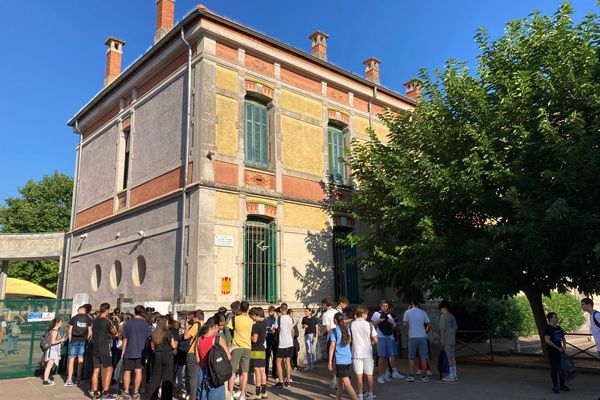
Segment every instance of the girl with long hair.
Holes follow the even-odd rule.
[[[329,340],[329,370],[334,372],[334,360],[335,358],[336,378],[337,382],[336,395],[337,400],[341,400],[342,388],[345,389],[349,397],[353,400],[357,400],[357,396],[350,380],[350,370],[352,363],[352,356],[350,344],[351,340],[350,331],[347,326],[343,314],[338,312],[334,317],[334,327],[329,333],[328,342]]]
[[[152,375],[148,389],[146,393],[148,399],[158,399],[158,389],[161,388],[161,400],[172,400],[173,394],[173,365],[174,361],[173,354],[173,350],[177,348],[177,343],[168,325],[168,321],[166,317],[161,316],[156,319],[156,328],[151,337],[151,347],[154,353],[152,369]]]
[[[44,354],[44,360],[46,364],[43,377],[43,386],[52,386],[55,384],[53,379],[50,378],[51,371],[54,365],[59,365],[61,350],[61,345],[66,339],[65,337],[60,335],[59,330],[62,326],[63,322],[61,318],[56,318],[51,321],[48,331],[45,333],[48,335],[51,346]]]
[[[197,346],[195,354],[196,360],[199,365],[198,372],[198,391],[197,400],[226,400],[225,384],[218,386],[211,386],[208,376],[207,365],[207,355],[215,343],[218,343],[224,350],[227,355],[228,360],[231,360],[231,355],[224,338],[217,335],[220,328],[217,320],[212,316],[205,323],[202,335],[197,339]]]

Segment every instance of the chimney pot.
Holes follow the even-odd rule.
[[[125,41],[111,36],[104,42],[107,47],[106,56],[106,70],[104,83],[104,87],[107,86],[119,76],[121,72],[121,68],[123,48]]]
[[[327,46],[326,40],[329,36],[329,35],[318,30],[309,36],[312,42],[312,55],[324,61],[327,61],[327,56],[326,52]]]
[[[422,82],[418,79],[414,78],[406,82],[402,84],[404,85],[406,89],[405,93],[407,97],[414,100],[418,99],[421,95],[421,86]]]
[[[362,63],[365,65],[365,74],[366,79],[380,86],[379,64],[382,62],[380,60],[374,57],[370,57]]]
[[[156,30],[154,36],[154,43],[156,43],[162,39],[173,27],[174,21],[175,0],[156,0]]]

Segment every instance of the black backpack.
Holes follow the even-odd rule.
[[[228,381],[232,375],[232,366],[227,356],[227,354],[216,338],[212,347],[207,354],[207,370],[209,383],[211,387],[217,387]]]
[[[72,336],[79,337],[86,337],[88,332],[88,325],[82,327],[78,325],[76,320],[74,327],[73,325],[72,328]],[[83,321],[78,321],[81,322]]]
[[[381,314],[386,318],[378,324],[378,327],[381,333],[386,336],[392,336],[393,334],[393,325],[389,319],[388,314]]]

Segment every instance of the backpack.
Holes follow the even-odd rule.
[[[196,344],[195,343],[200,331],[200,327],[198,327],[196,335],[187,340],[181,340],[178,345],[178,350],[182,352],[186,353],[190,350],[192,343]]]
[[[592,315],[592,318],[595,324],[599,329],[600,327],[600,322],[598,322],[598,321],[595,316],[597,315],[595,314],[599,313],[598,311],[594,311]]]
[[[88,328],[87,323],[86,326],[82,326],[84,327],[79,326],[77,321],[76,321],[72,328],[72,336],[79,337],[85,337],[87,336]]]
[[[44,352],[48,351],[52,346],[51,339],[51,333],[52,331],[50,330],[42,337],[39,343],[40,349]]]
[[[379,323],[378,327],[381,333],[386,336],[392,336],[394,332],[393,331],[393,325],[389,319],[387,314],[386,313],[386,318]]]
[[[212,347],[206,355],[207,361],[207,366],[208,380],[211,387],[217,387],[222,385],[230,379],[232,375],[232,366],[225,351],[218,341],[215,339]]]
[[[21,330],[19,326],[15,323],[12,327],[11,330],[11,334],[13,337],[17,337],[21,334]]]
[[[575,370],[575,365],[571,358],[566,354],[564,353],[565,352],[561,353],[561,368],[564,379],[568,381],[573,379],[575,376],[576,368]]]

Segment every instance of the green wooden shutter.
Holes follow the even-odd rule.
[[[329,125],[328,130],[328,149],[329,171],[330,176],[335,182],[342,183],[345,181],[345,171],[343,162],[341,161],[344,157],[344,143],[343,132],[338,128]]]
[[[266,105],[260,103],[252,100],[245,100],[245,152],[246,164],[262,167],[267,167],[269,164],[269,145],[268,122],[268,113]]]

